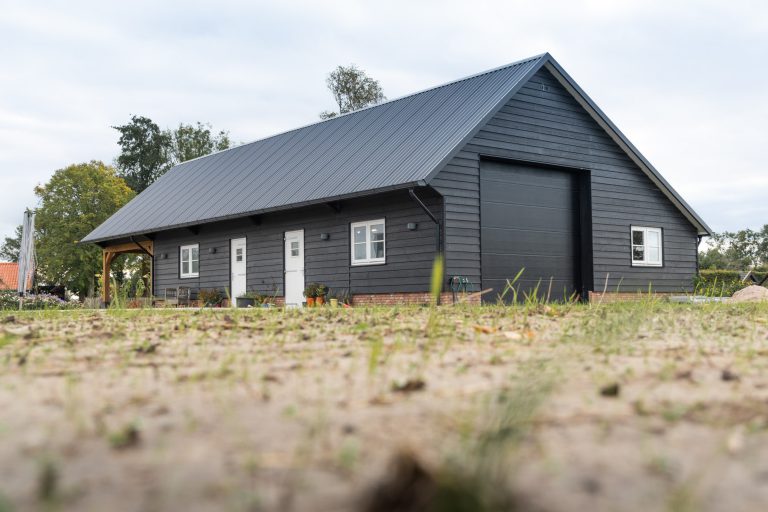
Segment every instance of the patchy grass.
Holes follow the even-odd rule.
[[[0,321],[0,510],[187,510],[579,510],[752,510],[768,500],[768,305],[669,305],[649,298],[639,303],[553,306],[530,301],[518,307],[452,306],[298,310],[137,310],[16,312]]]

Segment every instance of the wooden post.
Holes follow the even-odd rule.
[[[103,250],[103,278],[102,299],[105,305],[108,305],[110,301],[111,265],[115,255],[112,251]]]

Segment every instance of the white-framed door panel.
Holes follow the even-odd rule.
[[[246,251],[247,242],[246,238],[231,239],[230,246],[230,268],[231,272],[230,287],[230,296],[233,306],[236,305],[236,298],[246,293],[247,277],[247,249]]]
[[[304,273],[305,268],[304,245],[304,230],[298,230],[285,232],[284,239],[284,282],[285,302],[286,306],[293,307],[298,307],[302,305],[303,301],[303,292],[305,284]]]

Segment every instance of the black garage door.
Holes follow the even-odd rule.
[[[578,215],[577,180],[575,173],[523,165],[483,161],[480,174],[481,214],[482,289],[493,288],[493,292],[485,295],[485,301],[494,302],[504,290],[508,278],[511,282],[520,270],[525,269],[516,284],[521,301],[524,292],[530,295],[537,286],[539,297],[558,301],[570,297],[576,288]],[[504,299],[509,302],[513,296],[510,292]]]

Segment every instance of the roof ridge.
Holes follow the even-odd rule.
[[[516,66],[525,64],[549,56],[548,51],[540,54],[470,75],[431,87],[371,105],[326,119],[323,119],[260,138],[231,147],[204,155],[179,163],[175,167],[191,162],[236,149],[261,142],[313,126],[332,121],[359,113],[364,111],[396,102],[458,83]]]

